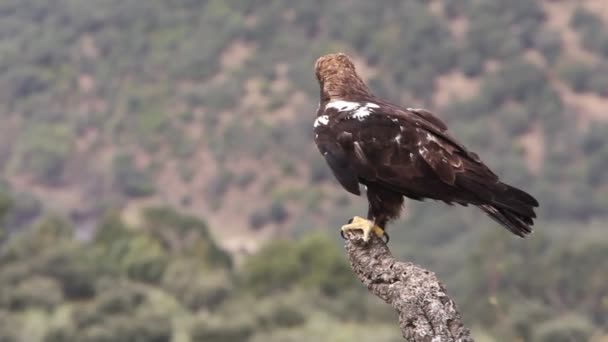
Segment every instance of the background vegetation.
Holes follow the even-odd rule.
[[[445,282],[479,341],[602,341],[608,339],[608,175],[608,13],[600,1],[411,0],[374,3],[367,1],[205,0],[5,0],[0,2],[0,284],[0,341],[286,341],[400,341],[393,313],[365,292],[350,273],[339,244],[337,228],[353,215],[365,213],[365,201],[346,194],[336,183],[312,143],[311,129],[318,93],[312,67],[317,56],[343,50],[354,56],[361,73],[377,94],[410,106],[430,108],[447,122],[455,136],[483,157],[505,180],[533,193],[541,203],[536,234],[524,241],[513,237],[475,210],[432,203],[408,203],[406,218],[390,227],[394,253],[435,270]]]

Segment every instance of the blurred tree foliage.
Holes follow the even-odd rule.
[[[580,33],[583,47],[595,53],[597,53],[604,57],[608,56],[608,31],[601,17],[587,9],[579,6],[572,15],[569,25]]]
[[[308,341],[311,335],[339,340],[352,339],[353,329],[372,330],[377,333],[368,336],[363,331],[355,334],[379,341],[399,341],[400,335],[392,309],[375,297],[369,295],[352,274],[341,248],[325,234],[316,233],[294,240],[275,240],[234,267],[231,257],[216,244],[204,222],[166,208],[149,208],[138,226],[126,225],[116,213],[109,213],[89,241],[75,241],[73,226],[61,217],[48,216],[30,229],[14,234],[0,247],[0,336],[3,341],[218,341]],[[458,273],[447,278],[466,320],[473,326],[482,327],[483,333],[513,340],[558,341],[586,340],[608,328],[608,293],[605,285],[608,263],[603,261],[608,242],[604,234],[591,230],[574,244],[552,239],[541,233],[527,244],[518,243],[494,231],[482,235],[479,241],[471,243],[472,255]]]
[[[152,176],[150,173],[143,170],[140,170],[134,165],[133,156],[125,154],[116,156],[113,162],[113,168],[114,178],[117,188],[126,195],[132,197],[144,197],[152,195],[155,191]]]
[[[1,341],[141,341],[160,342],[186,338],[186,341],[244,341],[258,336],[280,336],[289,330],[303,342],[307,336],[296,333],[299,329],[304,331],[309,321],[321,316],[338,325],[351,317],[364,324],[372,324],[390,316],[390,309],[370,300],[351,273],[339,249],[332,240],[321,234],[312,235],[299,241],[274,242],[246,260],[244,264],[234,269],[231,257],[214,242],[205,223],[198,219],[161,207],[145,209],[141,223],[135,227],[125,224],[116,213],[109,212],[90,241],[75,240],[73,228],[68,221],[56,216],[48,216],[31,228],[13,235],[0,247],[0,328]],[[398,337],[399,331],[395,327],[389,336]],[[37,318],[35,322],[29,320],[34,314]]]

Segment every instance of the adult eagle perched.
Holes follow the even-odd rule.
[[[367,220],[356,216],[342,230],[363,230],[366,242],[372,231],[382,237],[387,223],[399,216],[405,196],[415,200],[431,199],[443,201],[448,204],[475,205],[514,234],[521,237],[531,233],[537,200],[526,192],[501,182],[498,177],[481,161],[478,155],[468,150],[447,132],[447,126],[430,112],[424,109],[403,108],[373,95],[356,72],[354,65],[347,55],[339,53],[323,56],[316,61],[315,70],[320,88],[320,100],[314,125],[315,142],[339,183],[350,193],[360,196],[360,185],[366,186],[369,205]]]

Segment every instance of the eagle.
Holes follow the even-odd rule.
[[[368,201],[367,219],[356,216],[340,229],[342,233],[351,230],[362,230],[364,240],[368,241],[372,232],[389,242],[385,231],[387,223],[400,215],[405,198],[422,201],[428,199],[445,202],[450,205],[476,206],[515,235],[524,237],[532,232],[533,220],[537,217],[533,209],[540,204],[532,195],[500,181],[499,177],[483,162],[477,154],[469,150],[449,133],[445,123],[428,110],[420,108],[405,108],[375,96],[358,75],[353,62],[346,54],[338,53],[319,57],[315,64],[315,72],[320,88],[320,100],[313,126],[314,140],[320,152],[337,180],[345,190],[355,195],[361,195],[360,186],[365,187]]]

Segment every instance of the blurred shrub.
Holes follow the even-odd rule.
[[[582,341],[588,341],[593,333],[593,325],[583,316],[576,314],[566,314],[541,324],[535,329],[533,340],[541,342],[559,342]]]
[[[36,217],[40,216],[42,209],[41,201],[32,195],[27,193],[11,194],[11,200],[12,202],[10,211],[6,213],[5,222],[7,227],[17,230],[27,223],[32,223]]]
[[[604,57],[608,56],[608,31],[604,26],[601,31],[588,31],[584,33],[583,40],[583,47],[600,55]]]
[[[39,272],[55,278],[61,286],[65,297],[72,300],[91,298],[95,293],[95,281],[98,276],[103,275],[100,271],[84,252],[76,247],[70,250],[65,248],[48,252],[41,261]]]
[[[90,310],[92,312],[94,311],[96,315],[111,315],[130,314],[136,312],[139,306],[143,304],[146,300],[146,294],[143,289],[127,282],[111,282],[105,281],[100,283],[97,296],[95,298],[94,302],[91,303]]]
[[[305,323],[310,312],[309,304],[312,299],[310,294],[306,295],[297,291],[285,294],[267,298],[267,299],[260,301],[254,312],[256,324],[263,330],[268,330],[270,331],[282,328],[292,328]]]
[[[310,179],[312,183],[319,183],[327,180],[332,177],[331,171],[324,158],[318,157],[314,157],[310,162]]]
[[[604,64],[596,67],[593,73],[589,82],[589,89],[593,92],[597,93],[599,95],[604,97],[608,97],[608,64]]]
[[[170,316],[154,313],[144,307],[147,302],[148,295],[145,288],[123,281],[103,281],[99,289],[99,294],[95,299],[75,308],[73,315],[75,326],[74,339],[80,341],[156,341],[160,342],[169,341],[172,335],[172,326]]]
[[[205,195],[210,201],[221,202],[224,195],[228,190],[233,180],[234,176],[229,170],[224,169],[219,171],[219,172],[208,184]]]
[[[580,62],[568,62],[558,67],[558,76],[572,88],[576,92],[584,92],[589,90],[591,77],[592,77],[592,69],[586,63]]]
[[[601,30],[602,24],[601,18],[597,15],[591,12],[582,6],[578,6],[572,14],[570,21],[570,26],[576,30],[585,31],[594,31]]]
[[[508,32],[508,23],[503,19],[507,16],[501,16],[491,15],[484,13],[479,13],[472,16],[473,19],[467,32],[467,41],[471,48],[479,54],[484,62],[488,58],[506,59],[515,56],[521,53],[523,48],[520,41]],[[498,41],[502,43],[498,46],[494,43]]]
[[[282,224],[283,223],[288,219],[289,215],[282,201],[273,201],[269,209],[269,217],[272,223],[273,222],[274,222],[278,224]]]
[[[445,14],[448,18],[453,19],[465,15],[469,9],[469,5],[470,1],[468,0],[445,0],[443,5]]]
[[[568,119],[564,114],[565,106],[561,96],[557,90],[550,86],[546,86],[535,95],[527,98],[524,104],[528,113],[530,113],[531,119],[540,119],[544,126],[545,133],[550,136],[552,136],[557,132],[568,124]]]
[[[132,279],[144,282],[157,283],[160,279],[168,262],[168,255],[162,244],[151,236],[141,232],[130,231],[118,218],[110,216],[106,218],[100,228],[95,240],[96,247],[93,251],[99,259],[99,264],[103,265],[103,267],[126,275]]]
[[[63,175],[64,169],[72,149],[72,133],[67,126],[60,124],[53,125],[34,125],[28,128],[24,133],[21,150],[21,163],[20,167],[23,172],[31,173],[40,181],[46,184],[57,185],[63,180]]]
[[[45,91],[52,85],[52,81],[50,78],[48,73],[43,72],[44,69],[33,66],[23,67],[10,69],[8,73],[3,77],[6,83],[11,85],[7,98],[13,101],[34,95]]]
[[[481,1],[479,2],[471,2],[472,5],[468,11],[468,16],[471,21],[467,35],[467,39],[472,48],[481,54],[484,60],[490,58],[505,60],[520,55],[524,48],[532,47],[534,40],[545,19],[545,14],[537,1],[518,1],[517,4],[498,1]],[[496,42],[502,42],[497,47]]]
[[[125,195],[133,197],[146,197],[155,193],[155,187],[153,181],[153,175],[148,172],[140,170],[134,165],[134,156],[127,154],[123,154],[115,157],[113,164],[113,172],[115,181],[120,190],[122,190]]]
[[[603,147],[604,148],[608,147],[608,143],[605,138],[608,134],[608,125],[604,124],[596,124],[590,126],[588,131],[583,140],[582,145],[583,150],[586,155],[590,156],[597,152],[601,151]]]
[[[597,65],[580,62],[568,62],[561,65],[558,69],[558,76],[563,80],[576,92],[583,92],[590,91],[604,97],[608,96],[608,78],[607,76],[608,66],[604,64]]]
[[[0,227],[10,210],[13,206],[13,201],[6,191],[2,190],[0,190]]]
[[[261,228],[267,224],[268,222],[268,214],[266,210],[262,209],[256,209],[249,215],[248,222],[251,229],[257,230]]]
[[[173,255],[195,257],[208,268],[217,268],[221,269],[230,268],[232,264],[232,260],[230,254],[219,246],[212,236],[206,223],[199,218],[189,215],[182,214],[171,208],[161,207],[152,207],[144,210],[144,220],[142,227],[149,232],[151,236],[162,246]]]
[[[244,189],[246,188],[255,181],[258,176],[259,175],[255,172],[250,170],[249,171],[245,171],[237,175],[235,180],[236,184],[240,189]]]
[[[94,284],[95,278],[104,274],[90,258],[87,250],[81,245],[73,241],[73,228],[69,222],[54,216],[49,216],[41,220],[37,226],[22,233],[14,236],[0,252],[0,263],[6,263],[13,266],[8,269],[14,272],[11,276],[14,285],[25,280],[28,273],[35,274],[53,279],[57,282],[66,299],[85,299],[94,295]],[[49,289],[49,300],[55,298],[51,292],[55,286],[45,280],[24,285],[24,295],[33,291],[32,289],[40,286]]]
[[[286,241],[277,241],[269,244],[258,252],[246,262],[240,275],[241,285],[244,288],[259,294],[268,294],[289,289],[297,281],[299,273],[298,268],[300,267],[296,253],[293,244]]]
[[[395,317],[395,313],[393,309],[380,299],[374,296],[369,296],[366,289],[362,287],[342,289],[338,297],[329,299],[323,299],[318,303],[315,304],[332,315],[346,321],[362,321],[374,324],[377,322],[392,322]]]
[[[587,179],[590,185],[595,186],[600,186],[608,181],[608,175],[603,171],[608,165],[608,147],[605,147],[601,150],[588,157],[587,170]]]
[[[335,296],[341,291],[357,285],[346,262],[338,249],[330,239],[321,235],[311,235],[297,242],[278,241],[270,244],[261,250],[247,261],[240,276],[241,286],[258,294],[267,295],[287,290],[295,286],[302,286],[306,288],[315,288],[329,296]]]
[[[211,319],[201,319],[193,328],[191,334],[191,340],[194,342],[223,342],[246,341],[253,335],[256,328],[251,318],[241,318],[237,317],[236,319],[225,320]]]
[[[74,341],[75,335],[75,331],[72,327],[66,326],[61,326],[57,327],[50,327],[43,338],[43,342],[59,342]]]
[[[412,92],[414,96],[424,99],[428,99],[434,93],[435,83],[435,71],[430,67],[425,66],[401,73],[396,73],[396,83],[401,84],[407,89]]]
[[[233,288],[233,278],[224,271],[210,271],[198,263],[193,261],[183,260],[174,260],[168,267],[163,277],[162,284],[163,288],[175,296],[184,306],[191,310],[196,311],[203,309],[214,310],[224,302],[232,292]]]
[[[280,327],[284,327],[288,328],[303,324],[306,320],[306,316],[299,307],[288,305],[281,305],[279,304],[272,313],[272,316],[267,318],[275,324]]]
[[[238,98],[244,96],[244,82],[234,79],[229,80],[216,86],[210,87],[204,94],[201,101],[203,106],[207,109],[214,112],[226,110],[234,107],[239,104]]]
[[[142,314],[135,316],[123,316],[121,315],[108,317],[98,324],[76,333],[76,340],[86,342],[130,342],[134,341],[151,342],[170,342],[172,334],[172,329],[169,317]]]
[[[195,155],[197,148],[196,142],[177,128],[171,126],[171,129],[164,130],[164,135],[168,141],[169,147],[170,145],[172,155],[177,159],[184,160],[191,159]]]
[[[539,30],[534,38],[534,45],[543,55],[547,61],[550,65],[555,63],[558,59],[562,53],[562,48],[561,33],[547,29]]]
[[[508,131],[509,135],[513,136],[517,136],[521,135],[527,131],[530,127],[531,121],[527,112],[521,107],[515,107],[511,108],[507,107],[508,108],[502,108],[497,114],[500,121],[505,124]]]
[[[484,70],[484,60],[481,54],[475,50],[468,48],[464,48],[461,54],[459,54],[459,66],[463,73],[468,77],[476,77],[480,75]]]
[[[268,224],[283,224],[289,218],[289,214],[282,200],[278,199],[279,200],[273,200],[268,208],[258,209],[254,210],[249,216],[249,223],[250,227],[254,229],[258,229]]]
[[[598,53],[604,56],[608,56],[608,30],[604,25],[600,16],[588,10],[581,6],[578,6],[572,15],[570,22],[570,26],[576,30],[581,34],[582,42],[583,47],[593,52]]]
[[[164,251],[158,242],[143,236],[134,236],[129,242],[129,250],[124,255],[121,261],[124,268],[128,276],[135,280],[151,283],[158,283],[160,280],[168,262],[168,258]]]
[[[284,160],[280,161],[280,163],[282,176],[283,175],[287,177],[296,175],[297,170],[295,165],[293,161],[289,160]]]
[[[535,65],[520,59],[514,59],[507,62],[495,73],[484,78],[482,86],[482,95],[491,99],[490,103],[497,104],[501,104],[505,101],[510,100],[520,101],[521,102],[539,95],[546,87],[548,80],[542,69]]]
[[[546,320],[552,316],[551,310],[545,305],[537,301],[517,301],[510,305],[508,315],[509,317],[507,326],[505,328],[508,334],[512,334],[516,338],[526,341],[533,340],[534,333],[539,326],[545,323]]]
[[[22,342],[20,337],[22,328],[19,320],[8,312],[0,310],[0,341],[5,342]]]
[[[144,147],[151,152],[155,152],[154,148],[159,141],[160,136],[159,133],[165,134],[168,130],[170,126],[167,113],[161,108],[157,108],[161,105],[157,103],[162,103],[161,99],[151,99],[145,98],[140,101],[150,102],[140,106],[143,108],[135,108],[131,110],[136,114],[136,127],[137,137]],[[159,94],[156,96],[167,96],[164,94]]]
[[[32,308],[39,308],[49,310],[60,304],[64,300],[62,290],[55,280],[45,277],[35,275],[26,279],[21,282],[1,299],[2,302],[7,301],[6,306],[12,310],[16,310],[20,311]]]

